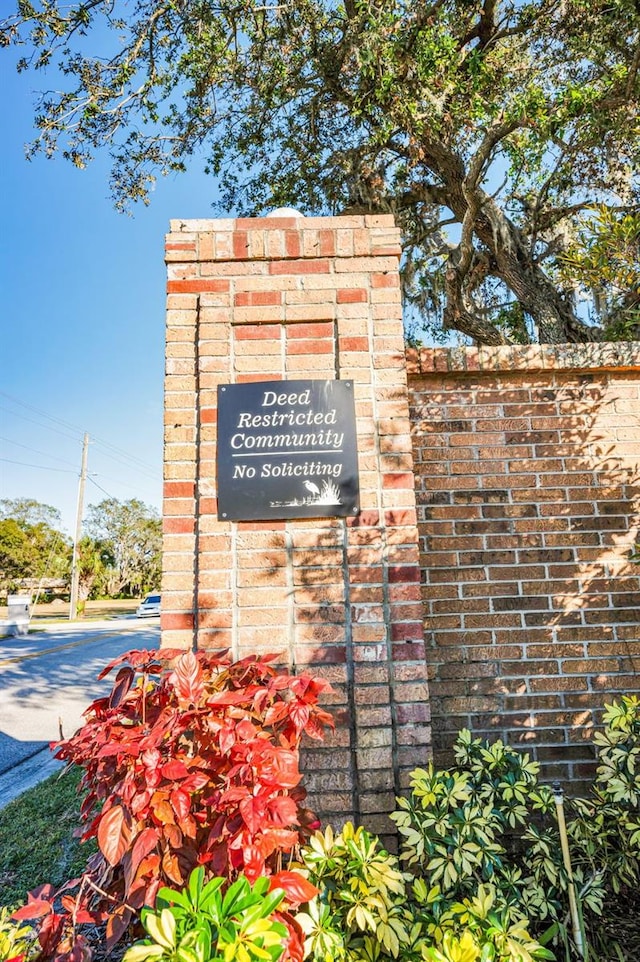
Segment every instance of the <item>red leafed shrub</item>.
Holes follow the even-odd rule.
[[[262,875],[273,875],[273,883],[286,890],[290,906],[300,903],[300,876],[282,869],[282,859],[318,825],[313,814],[303,807],[305,795],[298,766],[301,735],[321,738],[325,727],[333,724],[331,716],[318,705],[318,696],[330,686],[305,674],[294,676],[275,670],[272,655],[232,663],[219,655],[163,649],[156,651],[131,651],[110,663],[99,676],[103,678],[119,665],[110,695],[95,701],[85,713],[86,721],[74,736],[55,745],[56,757],[84,768],[82,787],[88,791],[82,807],[83,839],[97,838],[99,849],[81,880],[75,880],[76,894],[63,893],[37,893],[17,916],[23,918],[45,918],[43,957],[74,960],[86,957],[86,945],[68,937],[77,922],[105,923],[108,948],[118,941],[142,906],[153,904],[160,885],[184,886],[194,866],[204,865],[207,877],[222,876],[231,881],[241,873],[251,881]]]

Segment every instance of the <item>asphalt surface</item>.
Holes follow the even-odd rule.
[[[100,683],[96,677],[109,661],[130,649],[155,648],[160,644],[159,619],[125,618],[79,626],[75,623],[61,623],[24,635],[0,638],[0,808],[60,767],[49,749],[50,743],[72,735],[83,722],[82,713],[92,701],[110,689],[109,677]]]

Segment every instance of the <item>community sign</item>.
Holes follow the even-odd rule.
[[[217,464],[218,514],[219,520],[259,520],[316,517],[342,517],[357,514],[359,509],[358,467],[353,382],[348,380],[289,380],[220,385],[218,389],[218,431]]]

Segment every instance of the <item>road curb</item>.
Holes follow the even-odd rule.
[[[54,758],[49,748],[47,747],[18,764],[0,776],[0,809],[2,809],[21,794],[64,767],[64,763]]]

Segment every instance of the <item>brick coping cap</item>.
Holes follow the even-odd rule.
[[[302,216],[242,218],[190,219],[170,219],[170,232],[177,233],[225,232],[232,233],[237,231],[299,229],[382,228],[388,229],[396,227],[393,214],[368,214],[356,215],[343,215],[310,217]]]
[[[539,345],[525,346],[499,346],[408,349],[406,353],[408,376],[417,376],[438,373],[468,373],[497,371],[572,370],[640,370],[640,342],[607,342],[603,343]]]

